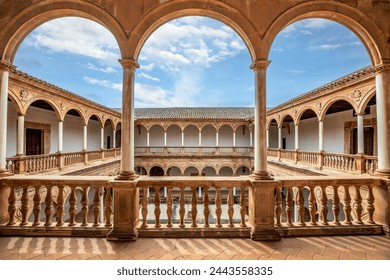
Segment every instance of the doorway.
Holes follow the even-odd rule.
[[[38,129],[27,128],[26,131],[26,155],[37,155],[42,154],[42,130]]]

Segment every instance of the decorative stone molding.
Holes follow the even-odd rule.
[[[255,71],[262,69],[265,69],[270,65],[271,61],[267,60],[257,60],[255,61],[254,61],[250,67],[250,69],[254,70]]]
[[[63,111],[64,113],[65,107],[66,107],[64,102],[61,102],[59,106],[59,107],[62,113]]]
[[[316,105],[317,110],[318,110],[320,113],[323,108],[323,106],[321,102],[317,102]]]
[[[352,93],[352,97],[356,104],[359,104],[360,100],[361,102],[362,96],[363,95],[361,90],[356,90]]]
[[[118,60],[120,64],[121,64],[123,68],[128,69],[134,69],[132,70],[139,68],[140,66],[136,60],[134,59],[120,59]]]
[[[26,90],[24,89],[20,91],[19,98],[20,101],[25,104],[28,101],[29,97],[29,92]]]
[[[3,60],[0,60],[0,69],[2,69],[14,72],[15,70],[16,72],[16,66],[10,63]]]

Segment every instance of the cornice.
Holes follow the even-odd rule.
[[[140,68],[140,66],[136,60],[134,59],[120,59],[118,60],[120,64],[121,64],[123,68],[128,69],[134,69],[132,70],[139,68]]]

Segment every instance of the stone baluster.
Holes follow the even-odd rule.
[[[316,216],[317,209],[316,204],[315,191],[314,193],[315,187],[313,186],[309,186],[309,198],[308,196],[309,204],[310,224],[311,225],[317,225]]]
[[[148,189],[147,187],[143,187],[142,190],[143,190],[142,195],[143,193],[142,204],[142,211],[141,209],[142,219],[143,219],[142,222],[141,228],[143,228],[143,229],[148,227],[147,223],[148,205],[147,206],[148,200]]]
[[[62,226],[64,223],[64,193],[63,191],[64,187],[65,186],[62,185],[58,186],[58,190],[57,205],[57,222],[56,226]]]
[[[28,224],[27,217],[29,207],[28,206],[28,200],[29,202],[28,195],[28,188],[27,186],[23,186],[23,191],[21,199],[21,211],[22,217],[21,221],[20,226],[24,226]]]
[[[340,200],[338,192],[338,188],[339,186],[335,185],[337,186],[333,186],[333,191],[332,206],[332,210],[334,218],[333,223],[333,224],[338,225],[340,225],[339,218],[340,208],[339,206]]]
[[[112,225],[111,219],[112,211],[112,197],[111,192],[112,188],[110,188],[106,187],[105,207],[105,227],[111,227]]]
[[[246,202],[245,191],[245,187],[243,186],[241,186],[240,203],[240,209],[241,221],[240,226],[242,227],[246,227],[245,219],[246,213]]]
[[[44,226],[50,226],[52,223],[51,218],[53,205],[52,207],[52,187],[50,186],[46,186],[47,191],[45,201],[46,206],[45,209],[45,216],[46,220]]]
[[[83,187],[82,190],[81,208],[82,219],[82,223],[81,226],[87,226],[88,224],[87,218],[88,216],[88,189],[89,191],[88,187]]]
[[[228,188],[228,216],[229,220],[228,227],[234,227],[233,220],[234,211],[233,204],[233,190],[232,188]]]
[[[299,186],[301,187],[297,187],[296,208],[297,206],[298,214],[298,225],[301,226],[306,226],[305,222],[304,221],[304,213],[305,211],[304,204],[303,187]]]
[[[8,200],[8,204],[9,222],[7,223],[7,227],[8,226],[16,224],[16,209],[17,211],[16,200],[15,187],[11,185],[10,190],[11,188]]]
[[[293,226],[292,220],[293,206],[293,200],[291,191],[293,191],[289,188],[286,188],[287,193],[286,194],[286,225],[289,226]]]
[[[367,200],[367,204],[366,209],[367,209],[368,217],[367,223],[371,224],[375,224],[373,217],[375,209],[374,202],[375,200],[373,195],[372,186],[367,186],[367,190],[368,192],[366,200]]]
[[[203,210],[205,222],[204,223],[204,227],[206,228],[210,227],[209,222],[209,216],[210,212],[209,207],[209,198],[208,191],[209,187],[204,187],[204,212]]]
[[[34,205],[33,207],[34,221],[32,225],[32,226],[36,226],[40,225],[40,217],[41,205],[40,188],[39,186],[35,186],[34,189],[35,191],[33,199]]]
[[[349,188],[349,186],[343,186],[344,188],[344,197],[343,202],[344,206],[343,208],[345,215],[345,217],[344,224],[349,225],[351,225],[352,224],[351,219],[351,210],[352,212],[351,203],[351,198]]]
[[[216,217],[217,219],[216,223],[216,227],[222,227],[221,220],[222,209],[221,206],[222,202],[221,195],[221,191],[220,187],[216,187],[216,198],[215,202],[216,208]]]
[[[321,204],[320,210],[321,216],[321,224],[324,225],[328,225],[327,218],[328,210],[327,205],[327,201],[326,186],[321,186],[321,200],[320,198]]]
[[[191,211],[192,218],[192,222],[191,227],[197,227],[196,219],[197,215],[197,197],[196,188],[192,188],[192,198],[191,202],[192,206]]]
[[[185,210],[185,202],[184,191],[184,187],[181,187],[180,190],[180,197],[179,201],[180,207],[179,212],[180,218],[180,222],[179,226],[180,228],[184,228],[185,226],[184,220]]]
[[[77,209],[76,204],[76,199],[75,186],[72,186],[71,189],[71,191],[69,199],[69,209],[70,221],[68,225],[71,226],[75,226],[76,224],[76,213]]]
[[[360,191],[360,186],[355,185],[355,190],[354,205],[354,211],[356,216],[356,220],[355,223],[358,224],[363,224],[361,217],[362,217],[362,209],[363,211],[362,203],[362,199]]]
[[[282,226],[281,222],[282,204],[282,188],[276,188],[275,208],[275,226],[280,227]]]
[[[159,228],[161,227],[160,220],[161,209],[160,208],[160,187],[158,186],[156,187],[154,187],[155,195],[155,203],[154,201],[155,207],[154,213],[155,217],[155,228]]]
[[[93,212],[94,218],[93,227],[97,227],[101,224],[99,223],[100,205],[99,188],[95,187],[95,190],[93,202]]]
[[[168,190],[167,199],[167,226],[168,228],[173,227],[172,220],[173,209],[172,208],[173,204],[172,197],[172,186],[169,186],[167,192]]]

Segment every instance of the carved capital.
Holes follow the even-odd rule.
[[[386,71],[390,71],[390,58],[382,58],[382,63],[374,67],[374,71],[376,74]]]
[[[140,66],[136,60],[134,59],[120,59],[118,60],[120,64],[121,64],[123,68],[128,69],[134,69],[132,70],[139,68]]]
[[[250,67],[250,69],[254,70],[255,71],[263,69],[266,69],[269,65],[272,62],[268,60],[257,60],[255,61],[254,61]]]
[[[8,62],[3,60],[0,60],[0,69],[6,70],[9,71],[14,71],[16,70],[16,66],[11,63]]]

